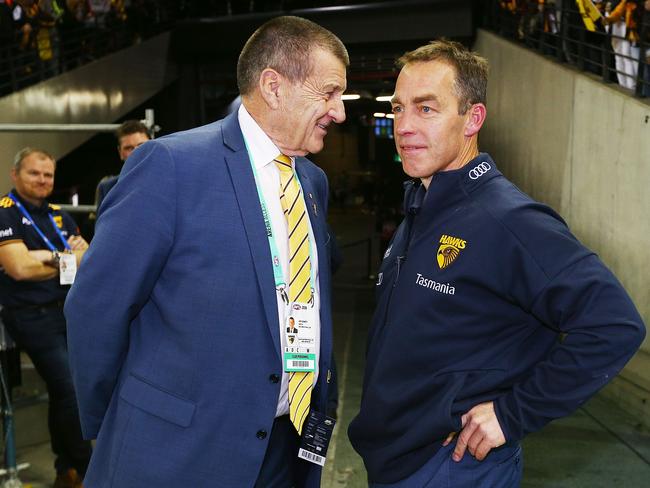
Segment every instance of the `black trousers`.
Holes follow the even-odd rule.
[[[56,456],[55,465],[57,472],[63,472],[70,468],[76,469],[82,476],[86,471],[91,455],[91,443],[82,439],[77,402],[68,362],[66,325],[62,306],[43,307],[14,310],[2,309],[2,319],[8,331],[18,346],[29,355],[37,371],[46,383],[49,399],[48,425],[50,433],[52,450]]]
[[[294,427],[289,420],[290,416],[286,415],[275,419],[272,429],[264,460],[254,488],[302,488],[305,479],[310,466],[308,462],[298,458],[297,455],[300,443],[300,439]]]

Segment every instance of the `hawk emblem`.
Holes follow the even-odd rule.
[[[443,269],[450,265],[458,256],[460,252],[458,248],[457,248],[452,245],[444,244],[439,247],[437,254],[437,261],[440,269]]]
[[[452,264],[457,258],[462,250],[466,248],[467,244],[467,241],[461,238],[447,235],[442,235],[439,242],[440,245],[438,249],[436,258],[440,269],[444,269]]]

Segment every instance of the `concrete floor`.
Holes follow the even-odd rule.
[[[524,488],[650,488],[650,431],[601,395],[597,395],[570,417],[554,422],[538,433],[529,436],[524,442]],[[331,222],[343,251],[345,262],[335,277],[334,300],[335,355],[338,367],[340,393],[339,418],[323,475],[323,488],[358,488],[367,486],[365,472],[361,459],[353,450],[346,436],[347,426],[357,411],[360,399],[367,328],[373,308],[374,285],[366,265],[367,246],[364,242],[348,247],[344,246],[373,236],[373,262],[377,262],[378,254],[373,217],[367,213],[351,211],[347,213],[333,212]],[[19,462],[30,462],[30,467],[19,474],[24,485],[34,488],[48,488],[53,480],[53,460],[47,440],[46,413],[43,397],[18,408],[16,414]],[[28,369],[25,373],[26,383],[24,394],[33,397],[42,390],[33,372]],[[213,487],[220,488],[216,481]]]

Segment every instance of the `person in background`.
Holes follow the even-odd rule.
[[[604,24],[617,26],[619,22],[625,21],[625,30],[624,37],[618,40],[618,57],[622,60],[624,79],[625,82],[624,87],[632,90],[636,89],[638,71],[639,67],[639,59],[643,55],[644,60],[650,56],[650,49],[645,50],[646,52],[642,53],[640,44],[644,19],[644,12],[650,8],[646,0],[621,0],[615,8],[611,11],[609,15],[603,18]]]
[[[17,153],[11,172],[14,188],[0,200],[0,300],[2,321],[18,346],[28,354],[39,374],[46,383],[49,401],[48,424],[57,473],[53,488],[80,488],[91,456],[91,444],[82,439],[76,398],[68,362],[67,327],[63,312],[63,304],[75,275],[70,276],[70,270],[80,265],[89,244],[79,235],[77,226],[69,215],[47,201],[53,189],[56,164],[53,157],[43,150],[32,148],[25,148]]]
[[[146,142],[150,139],[149,131],[145,124],[138,120],[128,120],[120,125],[115,134],[117,141],[117,149],[120,160],[124,163],[133,151],[138,147]],[[100,206],[106,196],[110,190],[117,182],[119,176],[113,175],[102,177],[98,185],[96,191],[95,203],[98,216]]]

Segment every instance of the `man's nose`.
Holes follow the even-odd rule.
[[[395,134],[401,136],[410,134],[414,132],[414,127],[412,122],[412,118],[404,112],[395,115],[394,124],[394,128]]]
[[[335,99],[334,104],[330,110],[329,110],[328,114],[333,118],[334,122],[339,124],[344,122],[346,118],[345,109],[343,101],[340,98],[336,100]]]

